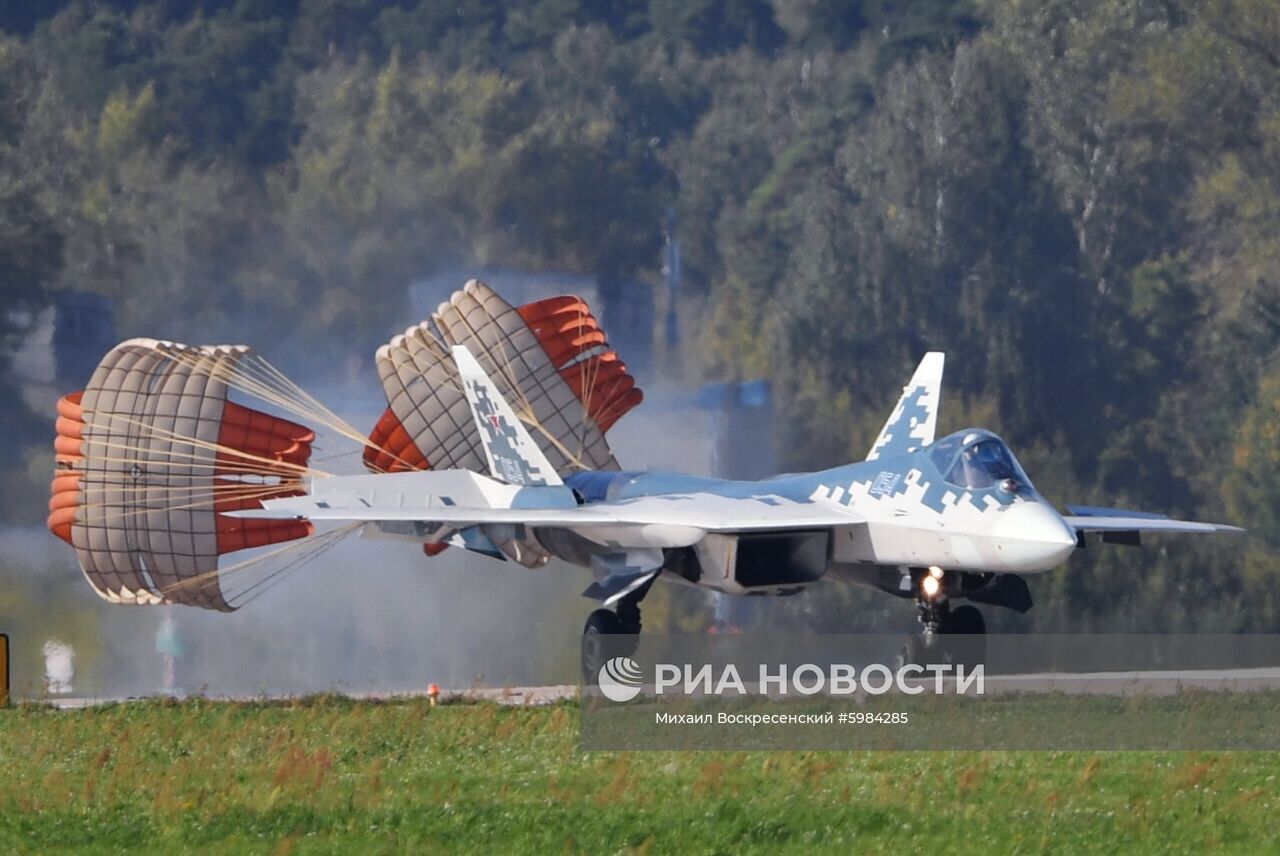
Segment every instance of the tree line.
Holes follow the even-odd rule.
[[[536,0],[522,3],[343,0],[73,0],[0,6],[0,281],[8,310],[0,319],[0,394],[16,402],[12,353],[37,311],[65,289],[114,297],[122,336],[160,329],[173,338],[314,343],[366,353],[405,323],[407,284],[436,270],[484,263],[592,274],[609,300],[656,299],[664,218],[674,210],[684,257],[681,343],[653,331],[661,366],[694,379],[770,378],[780,398],[782,462],[792,469],[860,458],[918,355],[930,348],[949,353],[942,431],[979,423],[1000,431],[1053,500],[1159,509],[1248,525],[1247,540],[1163,540],[1158,550],[1088,549],[1066,571],[1036,582],[1036,627],[1267,630],[1276,625],[1280,522],[1280,24],[1270,0],[772,0]],[[16,405],[4,412],[9,516],[34,519],[46,471],[49,416]],[[836,629],[847,615],[833,610],[819,617]]]

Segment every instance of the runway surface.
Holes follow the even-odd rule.
[[[1280,691],[1280,667],[1224,670],[1136,671],[1075,673],[1048,673],[989,676],[985,678],[984,695],[1019,693],[1039,694],[1056,692],[1074,695],[1107,695],[1124,697],[1144,695],[1169,695],[1185,690],[1231,692]],[[514,705],[537,706],[575,699],[580,691],[576,684],[535,687],[441,689],[441,702],[472,700]],[[53,697],[34,701],[45,702],[65,710],[142,700],[134,698]],[[343,694],[353,698],[375,701],[427,697],[426,690],[391,694]],[[246,701],[287,700],[291,697],[201,695],[210,700]]]
[[[486,701],[509,705],[528,706],[546,705],[577,697],[579,689],[578,685],[555,685],[536,687],[441,689],[439,699],[441,703],[464,701]],[[45,699],[29,699],[34,702],[47,703],[60,709],[80,709],[101,705],[125,703],[163,698],[199,698],[214,701],[252,702],[257,701],[286,701],[303,696],[265,695],[226,695],[214,694],[166,695],[157,694],[153,696],[141,696],[110,698],[84,697],[52,697]],[[398,699],[425,698],[430,696],[425,689],[393,693],[357,693],[343,692],[337,694],[347,698],[372,701],[393,701]]]

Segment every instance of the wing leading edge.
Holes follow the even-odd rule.
[[[1186,521],[1171,519],[1163,515],[1148,512],[1085,506],[1066,506],[1069,514],[1063,519],[1079,532],[1091,533],[1144,532],[1164,532],[1183,533],[1244,532],[1243,528],[1231,525],[1194,521]]]

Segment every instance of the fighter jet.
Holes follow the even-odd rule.
[[[1055,570],[1093,535],[1105,542],[1137,543],[1143,533],[1240,532],[1235,526],[1175,520],[1147,512],[1071,506],[1064,515],[1041,495],[1006,443],[991,431],[972,427],[935,440],[945,359],[941,352],[926,353],[863,461],[756,481],[733,481],[679,473],[620,470],[603,436],[613,421],[640,402],[639,392],[582,301],[567,296],[516,308],[474,280],[426,321],[385,345],[376,356],[390,406],[363,449],[370,474],[328,475],[308,469],[309,429],[229,402],[226,387],[249,390],[302,413],[307,400],[239,347],[193,347],[136,339],[110,353],[86,389],[60,404],[59,474],[49,526],[75,546],[88,580],[106,598],[125,603],[186,603],[219,609],[232,607],[219,583],[218,555],[247,547],[324,538],[316,526],[423,543],[429,556],[449,546],[537,568],[555,557],[593,570],[596,579],[582,593],[600,605],[586,618],[585,636],[632,636],[641,630],[641,603],[656,580],[670,580],[733,595],[793,595],[826,577],[868,585],[914,602],[925,635],[986,633],[977,603],[1026,611],[1032,606],[1025,576]]]

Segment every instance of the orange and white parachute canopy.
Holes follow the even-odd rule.
[[[129,339],[105,355],[85,389],[58,402],[55,474],[48,523],[50,530],[73,546],[86,579],[105,600],[126,604],[176,603],[230,611],[261,591],[263,586],[357,529],[357,524],[317,534],[307,520],[240,520],[227,512],[261,507],[262,500],[302,494],[307,478],[328,476],[309,464],[316,433],[305,425],[230,401],[232,388],[359,444],[366,467],[378,472],[435,468],[487,469],[484,453],[449,347],[465,344],[497,385],[558,473],[618,467],[603,434],[643,397],[584,302],[575,297],[558,297],[514,308],[482,283],[471,281],[431,317],[377,351],[377,366],[390,405],[369,438],[352,428],[246,346],[193,346],[149,339]],[[231,565],[221,564],[226,553],[282,545]]]
[[[225,511],[260,507],[263,499],[301,494],[315,433],[305,426],[229,401],[229,387],[234,386],[291,410],[308,412],[308,396],[244,346],[190,346],[147,339],[135,339],[120,344],[105,356],[85,389],[58,401],[56,468],[47,526],[75,548],[81,569],[97,593],[110,602],[132,604],[178,603],[225,611],[235,608],[237,598],[224,589],[232,568],[219,567],[220,557],[231,552],[308,538],[314,531],[306,521],[243,520],[226,516]],[[310,539],[308,550],[333,542],[332,532]]]
[[[485,369],[560,475],[587,469],[618,469],[617,463],[603,435],[619,418],[642,401],[643,396],[584,301],[574,296],[554,297],[515,308],[483,283],[472,279],[429,318],[379,349],[375,360],[390,405],[371,433],[364,455],[365,466],[376,472],[431,468],[463,468],[484,472],[488,465],[449,349],[464,344]]]

